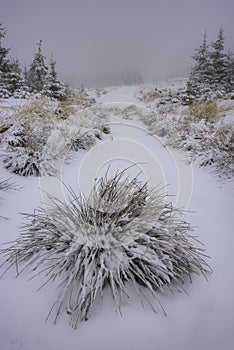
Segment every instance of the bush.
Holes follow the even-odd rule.
[[[71,141],[71,149],[75,151],[77,151],[81,149],[85,150],[88,149],[95,144],[96,140],[95,136],[92,132],[88,131],[83,133],[81,133],[78,135],[76,135],[76,138]]]
[[[40,176],[40,159],[43,147],[46,142],[46,136],[45,129],[41,128],[40,133],[38,130],[28,123],[22,123],[18,122],[9,128],[5,133],[3,141],[4,147],[2,154],[3,163],[6,169],[10,171],[19,175],[26,176],[34,175],[35,176]]]

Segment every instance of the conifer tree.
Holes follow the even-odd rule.
[[[10,51],[9,47],[8,49],[3,47],[2,44],[2,39],[4,39],[6,32],[6,30],[0,22],[0,72],[2,72],[6,67],[8,65],[8,61],[6,57],[8,53]]]
[[[225,41],[223,28],[221,27],[219,31],[218,37],[216,41],[211,44],[213,50],[210,55],[211,59],[212,75],[212,82],[216,88],[219,88],[225,85],[225,81],[227,72],[227,56],[224,51],[224,45]]]
[[[66,93],[66,89],[63,83],[58,80],[56,69],[56,63],[52,54],[50,62],[50,69],[49,74],[47,78],[47,81],[44,87],[43,92],[46,96],[61,100],[62,99],[64,98]]]
[[[37,51],[30,66],[28,78],[28,83],[32,92],[41,92],[46,82],[46,80],[48,68],[45,64],[45,57],[43,56],[41,48],[42,44],[42,40],[40,40],[37,45],[38,47]]]
[[[11,49],[4,48],[2,45],[2,39],[4,39],[6,31],[6,30],[0,22],[0,97],[6,98],[9,97],[10,93],[7,88],[6,83],[6,76],[9,72],[10,68],[9,67],[9,60],[7,59],[7,55],[10,50]]]
[[[192,69],[189,78],[187,82],[187,92],[195,97],[197,97],[201,92],[205,90],[208,85],[210,84],[211,78],[211,74],[212,74],[210,66],[210,61],[209,46],[207,42],[207,37],[206,30],[203,35],[203,41],[199,48],[195,49],[195,53],[192,57],[195,61],[195,65]]]
[[[216,41],[211,44],[211,51],[209,51],[209,45],[207,44],[206,31],[204,34],[202,43],[199,48],[195,50],[194,56],[192,56],[196,63],[192,69],[187,82],[186,92],[183,98],[186,103],[190,102],[195,99],[201,97],[208,97],[212,95],[220,96],[224,96],[226,92],[234,92],[234,59],[232,53],[226,54],[224,48],[225,41],[223,28],[221,27]]]
[[[226,73],[225,86],[225,90],[228,92],[234,92],[234,55],[229,51],[227,55],[226,66]]]
[[[10,95],[16,98],[25,97],[28,91],[28,87],[24,78],[22,74],[22,71],[19,64],[18,58],[11,59],[11,60],[9,64],[9,71],[5,76],[5,80],[6,86],[8,90],[10,93]]]

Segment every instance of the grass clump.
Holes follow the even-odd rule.
[[[137,97],[140,101],[147,102],[151,102],[155,101],[155,100],[163,97],[163,93],[162,91],[155,88],[154,89],[150,88],[151,89],[140,90],[138,95]]]
[[[212,100],[207,100],[209,101],[203,101],[193,102],[193,103],[189,108],[189,114],[193,119],[194,120],[198,121],[204,119],[211,122],[216,120],[218,117],[218,106],[216,101]]]
[[[110,132],[108,127],[101,121],[98,127],[92,125],[91,121],[79,116],[83,114],[85,109],[80,110],[79,101],[86,101],[86,97],[80,94],[70,94],[67,98],[61,101],[54,101],[44,96],[30,101],[25,105],[17,108],[11,116],[11,121],[0,126],[0,137],[4,167],[11,172],[24,176],[40,176],[46,173],[50,167],[47,163],[57,161],[55,160],[67,153],[69,149],[73,150],[86,149],[92,146],[96,141],[96,139],[100,139],[104,133]],[[55,143],[50,145],[51,140]],[[58,136],[54,137],[53,132]]]
[[[193,230],[190,224],[180,219],[179,211],[165,200],[165,194],[161,192],[159,188],[150,189],[146,183],[142,183],[136,178],[130,179],[124,177],[124,172],[119,172],[113,178],[108,179],[107,175],[99,180],[94,187],[89,197],[77,196],[70,188],[70,203],[65,203],[51,197],[51,206],[46,209],[42,208],[33,214],[24,214],[28,220],[25,224],[22,234],[17,239],[1,252],[5,257],[5,272],[14,264],[18,275],[28,267],[33,271],[32,278],[44,273],[46,280],[40,289],[52,281],[58,281],[58,295],[51,308],[48,317],[54,312],[56,322],[61,313],[65,312],[69,315],[71,327],[76,328],[80,321],[88,320],[91,314],[93,305],[98,299],[103,297],[105,288],[111,290],[116,309],[121,312],[125,298],[129,298],[131,292],[136,292],[148,301],[154,310],[157,303],[163,308],[158,298],[159,293],[163,292],[165,288],[181,290],[187,275],[191,277],[193,273],[202,273],[206,278],[211,271],[205,260],[204,249],[196,246],[197,241],[190,232]],[[147,297],[148,291],[152,297]]]

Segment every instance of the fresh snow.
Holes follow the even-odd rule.
[[[201,276],[193,276],[193,284],[186,283],[185,288],[188,293],[163,294],[159,297],[168,316],[165,316],[159,307],[157,315],[146,305],[143,309],[137,295],[131,292],[133,296],[122,310],[122,317],[115,314],[114,305],[110,291],[105,291],[103,302],[94,306],[93,312],[88,322],[82,322],[76,331],[68,326],[68,320],[65,313],[54,326],[52,320],[44,321],[56,296],[55,284],[51,284],[37,293],[36,291],[44,281],[42,276],[29,281],[27,271],[16,279],[14,267],[0,279],[0,336],[1,350],[48,350],[52,349],[61,350],[67,349],[92,350],[146,349],[183,350],[228,350],[232,348],[233,340],[233,314],[234,310],[233,289],[234,285],[233,256],[234,237],[232,232],[234,224],[233,209],[234,186],[232,181],[217,179],[208,168],[200,168],[195,164],[186,165],[186,156],[165,146],[163,139],[151,135],[144,124],[137,119],[137,112],[130,111],[131,117],[126,120],[120,110],[109,110],[102,122],[108,122],[112,132],[88,151],[92,152],[99,146],[111,148],[111,142],[120,139],[128,140],[130,146],[136,142],[147,149],[160,164],[163,171],[158,173],[161,183],[167,186],[167,191],[172,195],[171,199],[174,204],[184,203],[189,211],[185,218],[196,228],[196,232],[211,257],[208,261],[214,271],[208,282]],[[35,209],[43,205],[42,200],[43,194],[40,190],[42,183],[38,177],[21,177],[7,172],[1,163],[1,178],[5,179],[10,177],[17,185],[18,189],[0,193],[1,201],[0,208],[2,216],[9,219],[0,219],[1,230],[0,243],[4,244],[17,238],[24,220],[19,212],[33,213]],[[150,113],[153,104],[140,102],[136,97],[140,88],[136,86],[105,88],[106,93],[97,98],[97,110],[100,115],[105,109],[135,104],[144,109],[145,113]],[[82,166],[88,166],[88,152],[83,150],[76,153],[68,162],[64,162],[61,176],[63,181],[78,190],[78,179]],[[124,166],[130,162],[125,153],[123,158],[113,163],[113,167]],[[100,159],[98,174],[104,173]],[[233,112],[228,111],[228,119],[234,119]],[[93,116],[94,111],[86,114]],[[168,88],[168,82],[162,86]],[[144,162],[139,158],[139,165]],[[15,101],[7,101],[12,105]],[[54,136],[59,131],[54,130]],[[144,170],[147,174],[147,165]],[[69,127],[74,132],[68,121]],[[0,263],[4,260],[0,257]]]

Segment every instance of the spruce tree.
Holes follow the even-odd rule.
[[[37,44],[38,48],[36,53],[30,66],[28,78],[28,83],[32,92],[41,92],[46,82],[46,80],[48,68],[45,64],[45,57],[43,56],[41,48],[42,44],[42,40],[40,40]]]
[[[49,74],[47,78],[47,81],[44,87],[43,92],[46,96],[60,100],[64,98],[66,93],[66,89],[63,83],[58,80],[56,69],[56,63],[54,59],[53,60],[53,55],[51,56],[50,65],[50,69]]]
[[[216,89],[222,88],[225,86],[225,82],[227,73],[227,56],[224,51],[224,45],[225,41],[223,28],[221,27],[219,31],[218,37],[216,41],[211,44],[213,50],[210,55],[211,59],[212,75],[212,83]]]
[[[4,71],[5,68],[6,70],[8,63],[8,61],[6,57],[8,53],[10,51],[9,47],[8,49],[3,47],[2,44],[2,39],[4,39],[6,32],[6,30],[0,22],[0,72]]]
[[[5,98],[9,97],[10,95],[10,93],[7,88],[6,81],[6,77],[10,70],[9,64],[9,60],[7,59],[7,55],[10,50],[11,49],[4,48],[2,45],[2,39],[4,39],[6,31],[6,30],[0,22],[0,97]]]
[[[28,91],[28,87],[22,73],[22,71],[19,64],[18,58],[16,58],[11,60],[9,64],[9,71],[5,76],[6,87],[10,93],[10,95],[16,98],[21,98],[25,97]]]
[[[207,42],[207,37],[206,30],[203,35],[203,41],[201,45],[196,49],[195,50],[195,54],[191,57],[195,60],[195,64],[190,73],[189,80],[188,78],[187,85],[187,94],[194,98],[198,97],[201,93],[206,91],[207,87],[210,83],[212,78],[211,79],[210,57],[209,50],[209,46]]]
[[[226,71],[225,86],[225,90],[228,92],[234,92],[234,55],[229,51],[227,55],[226,66]]]

